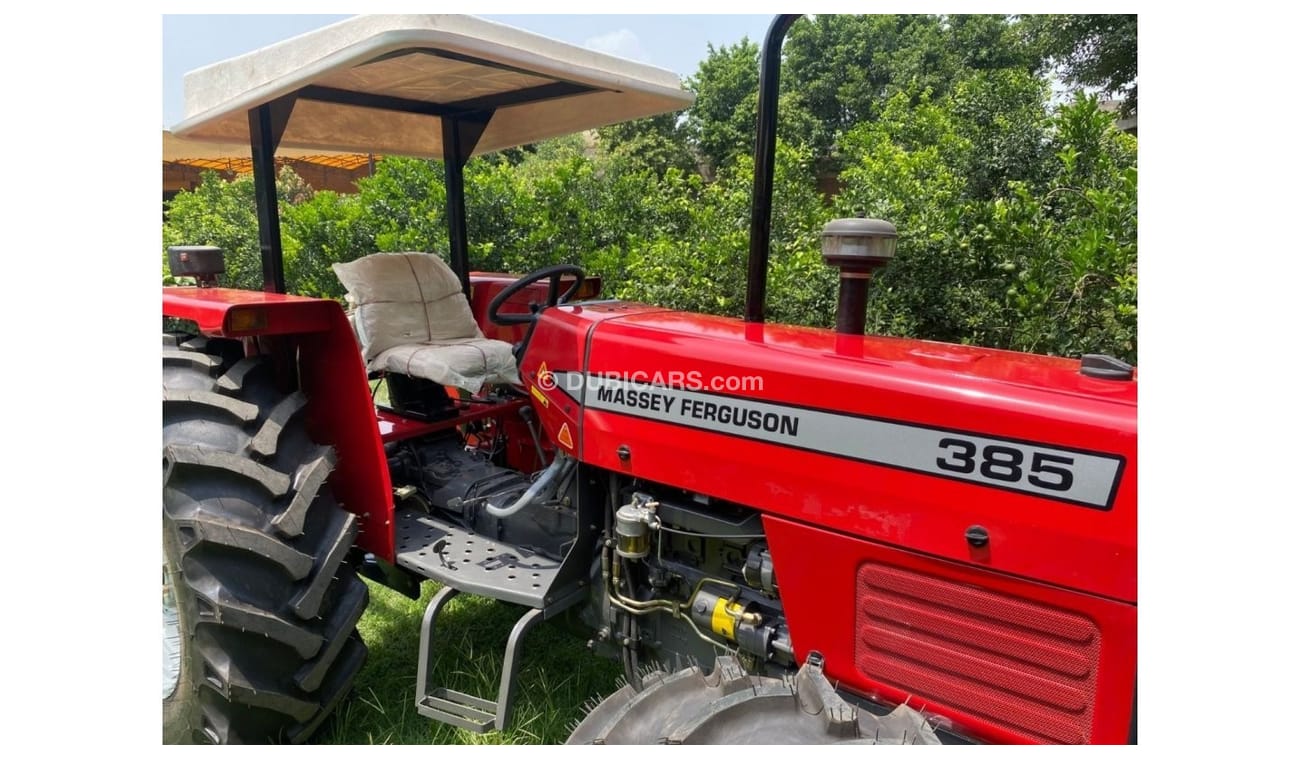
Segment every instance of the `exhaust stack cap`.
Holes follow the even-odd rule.
[[[843,273],[869,273],[887,265],[894,256],[897,242],[897,231],[895,225],[885,220],[865,218],[843,218],[830,221],[824,228],[822,235],[822,256],[827,265],[841,269]]]

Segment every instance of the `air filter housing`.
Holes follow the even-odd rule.
[[[864,218],[844,218],[831,221],[825,227],[822,234],[822,256],[827,265],[840,269],[840,286],[837,310],[836,330],[841,333],[857,335],[863,334],[868,286],[874,272],[888,264],[894,256],[897,239],[897,230],[893,224],[884,220]]]

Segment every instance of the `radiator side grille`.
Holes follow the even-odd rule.
[[[1089,737],[1096,693],[1100,635],[1094,622],[1083,616],[1005,594],[877,563],[865,563],[858,570],[856,665],[864,676],[915,696],[918,700],[953,707],[1001,726],[1031,742],[1085,743]]]

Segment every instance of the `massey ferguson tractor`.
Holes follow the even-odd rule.
[[[886,220],[836,219],[823,232],[824,261],[841,272],[835,330],[766,324],[764,315],[780,48],[795,15],[774,20],[762,56],[753,212],[743,321],[599,297],[599,279],[565,264],[517,277],[471,270],[462,169],[471,156],[687,107],[693,100],[674,74],[467,16],[359,17],[187,74],[181,138],[251,145],[265,289],[261,293],[217,287],[222,252],[197,245],[168,251],[173,273],[198,285],[163,288],[164,323],[191,328],[163,334],[163,714],[165,742],[305,741],[346,695],[368,652],[355,627],[369,600],[362,575],[415,597],[426,580],[439,586],[423,617],[414,698],[420,715],[477,732],[507,727],[528,631],[556,618],[586,631],[596,653],[623,661],[628,684],[592,708],[569,738],[572,743],[1120,743],[1136,741],[1136,384],[1134,368],[1103,354],[1060,358],[863,334],[869,280],[895,254],[896,230]],[[349,304],[286,294],[273,167],[278,146],[438,158],[445,165],[450,252],[378,253],[335,267]],[[498,694],[464,694],[435,682],[430,664],[440,645],[441,610],[457,594],[487,596],[521,611],[508,640]],[[386,383],[388,403],[376,405],[371,382]],[[761,378],[739,388],[727,378]]]

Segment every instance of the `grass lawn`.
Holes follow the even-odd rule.
[[[417,714],[414,705],[420,623],[424,609],[438,586],[426,582],[419,602],[370,581],[370,604],[358,627],[369,648],[369,659],[356,679],[352,696],[340,706],[334,719],[317,735],[316,742],[339,744],[518,744],[561,743],[567,738],[571,724],[585,715],[582,705],[590,698],[603,696],[617,689],[622,670],[617,662],[594,656],[585,646],[585,639],[554,621],[542,622],[523,639],[514,710],[509,730],[480,735],[432,721]],[[488,699],[496,698],[506,639],[512,626],[524,610],[520,607],[462,594],[451,600],[441,613],[435,633],[436,657],[432,677],[434,683]]]

